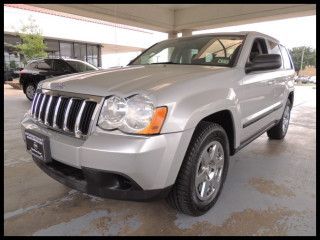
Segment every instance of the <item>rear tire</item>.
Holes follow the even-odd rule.
[[[26,87],[25,88],[25,94],[27,98],[31,101],[33,100],[36,90],[36,86],[32,83],[27,83]]]
[[[279,140],[284,138],[287,132],[289,125],[290,120],[290,116],[291,108],[292,108],[290,100],[288,99],[285,107],[284,112],[281,119],[278,124],[273,127],[269,130],[267,132],[269,139],[275,139]]]
[[[227,174],[229,162],[229,144],[227,135],[225,131],[220,125],[206,122],[201,122],[196,129],[189,146],[175,183],[167,198],[168,203],[182,213],[194,216],[198,216],[202,215],[211,209],[216,202],[220,194]]]

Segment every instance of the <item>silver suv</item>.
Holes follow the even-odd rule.
[[[35,163],[50,176],[69,187],[102,197],[131,200],[148,200],[166,196],[169,203],[183,213],[195,216],[204,214],[215,204],[222,189],[227,174],[229,157],[265,132],[272,139],[282,139],[287,133],[294,96],[294,68],[288,51],[275,38],[256,32],[238,32],[209,34],[168,40],[157,43],[145,51],[125,67],[64,76],[42,81],[39,85],[31,107],[22,121],[22,132],[28,152],[32,154]]]

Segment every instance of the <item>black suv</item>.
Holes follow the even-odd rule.
[[[38,84],[39,82],[48,78],[62,75],[75,73],[89,71],[98,70],[98,68],[86,62],[78,60],[72,59],[39,59],[30,61],[24,69],[20,71],[20,83],[27,98],[32,101]]]

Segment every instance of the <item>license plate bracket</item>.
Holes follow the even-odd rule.
[[[35,131],[25,130],[26,144],[27,150],[31,153],[32,157],[38,159],[47,163],[52,161],[51,156],[50,146],[50,142],[48,137]]]

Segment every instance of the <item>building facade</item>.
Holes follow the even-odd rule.
[[[80,60],[85,61],[97,67],[101,67],[101,49],[102,45],[97,43],[97,44],[83,42],[63,40],[59,39],[48,38],[44,38],[44,41],[47,47],[46,51],[48,54],[48,58],[71,58]],[[17,74],[16,71],[20,68],[24,68],[24,57],[17,51],[16,46],[21,43],[20,37],[14,34],[6,33],[4,35],[4,65],[5,81],[10,79],[10,77],[14,78]]]

